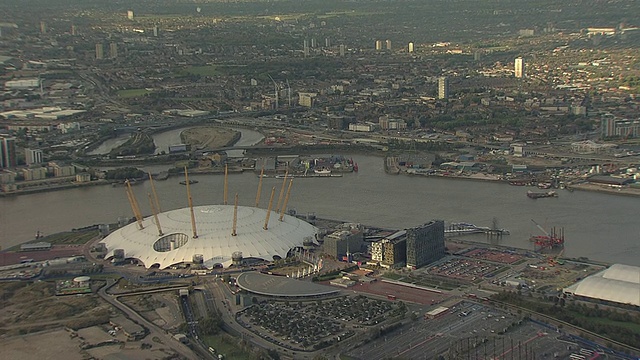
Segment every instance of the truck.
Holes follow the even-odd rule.
[[[388,299],[393,301],[396,300],[396,296],[391,294],[387,295],[387,297]]]

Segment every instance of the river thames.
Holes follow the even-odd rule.
[[[447,222],[467,222],[482,226],[491,226],[494,218],[498,220],[498,227],[508,229],[511,234],[502,238],[497,244],[521,248],[533,248],[528,239],[532,235],[543,235],[533,223],[532,219],[545,228],[564,227],[566,238],[565,257],[587,257],[594,260],[640,266],[640,199],[636,198],[581,191],[559,191],[559,197],[531,200],[526,197],[527,188],[491,182],[389,175],[384,172],[382,157],[353,155],[361,171],[334,178],[295,178],[288,207],[302,213],[312,212],[321,217],[356,222],[378,227],[401,228],[419,225],[432,219],[441,219]],[[0,198],[0,247],[5,248],[33,239],[36,231],[48,234],[100,223],[115,223],[118,217],[133,216],[123,186],[95,186],[58,191]],[[199,182],[191,187],[195,206],[223,202],[223,175],[192,175]],[[187,206],[186,187],[179,184],[180,177],[155,182],[163,211]],[[250,206],[254,205],[259,178],[253,172],[229,175],[229,199],[238,192],[240,204]],[[134,186],[136,196],[144,214],[150,214],[147,198],[150,182]],[[282,183],[280,179],[264,178],[260,207],[266,208],[271,187],[275,186],[278,193]],[[476,236],[473,240],[486,241],[485,236]]]

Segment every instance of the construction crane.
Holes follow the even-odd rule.
[[[531,220],[536,226],[539,230],[545,234],[545,236],[549,236],[548,232],[539,224],[534,220],[532,218]]]

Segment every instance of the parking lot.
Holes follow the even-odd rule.
[[[493,264],[485,261],[453,257],[445,260],[433,266],[428,268],[428,273],[434,275],[446,277],[469,282],[478,282],[491,277],[498,273],[507,269],[505,266]]]
[[[405,285],[401,285],[380,281],[375,281],[375,282],[364,284],[362,283],[350,288],[355,291],[387,297],[389,295],[395,296],[397,300],[407,301],[409,302],[426,305],[434,305],[443,301],[450,296],[445,293],[440,293],[417,288],[413,288]]]
[[[504,251],[493,249],[477,248],[473,248],[469,250],[458,255],[476,259],[479,259],[506,264],[513,264],[525,258],[523,256],[513,252],[508,251]]]
[[[448,312],[434,319],[421,319],[359,348],[352,350],[348,355],[358,359],[382,359],[399,357],[409,359],[436,359],[438,355],[449,354],[454,358],[467,359],[554,359],[556,355],[560,358],[566,358],[571,352],[568,344],[555,338],[560,334],[550,331],[546,328],[513,314],[472,302],[463,301],[450,308]]]
[[[358,295],[329,300],[317,301],[265,302],[251,306],[236,316],[238,322],[255,333],[269,341],[291,349],[300,350],[310,350],[323,348],[329,345],[343,340],[359,332],[365,331],[367,327],[383,322],[388,318],[401,315],[407,309],[401,304],[380,300]]]

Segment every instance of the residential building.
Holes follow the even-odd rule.
[[[104,59],[104,51],[103,44],[101,43],[97,43],[95,46],[95,56],[96,60],[100,60]]]
[[[443,76],[438,79],[438,99],[445,100],[447,100],[449,95],[449,81],[447,77]]]
[[[38,149],[31,149],[25,148],[25,161],[26,165],[39,164],[43,162],[43,154],[42,150]]]
[[[15,138],[11,137],[0,137],[0,168],[13,168],[17,166],[16,151],[15,142]]]
[[[525,62],[523,58],[521,57],[517,57],[519,58],[516,58],[514,63],[515,71],[515,77],[518,78],[523,78],[526,76],[525,73]]]
[[[640,120],[618,119],[611,117],[606,117],[601,120],[601,135],[603,138],[615,136],[621,137],[623,138],[636,137],[640,136]]]
[[[34,168],[28,168],[22,169],[22,174],[25,181],[37,180],[41,180],[46,178],[47,171],[47,167],[38,167]]]
[[[118,48],[117,43],[110,43],[110,48],[109,46],[110,53],[109,51],[110,58],[114,59],[117,58],[118,54]]]

